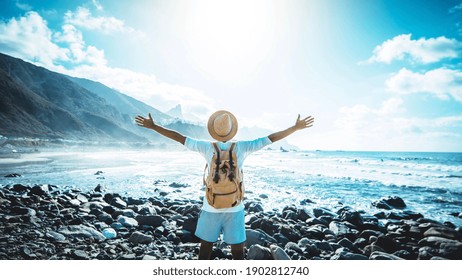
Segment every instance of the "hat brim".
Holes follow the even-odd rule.
[[[236,134],[238,129],[238,123],[236,118],[233,114],[228,111],[224,110],[219,110],[211,115],[208,121],[207,128],[208,126],[208,131],[212,138],[219,141],[224,142],[231,140]],[[228,114],[230,116],[232,124],[232,128],[229,134],[225,136],[221,136],[216,133],[213,127],[213,124],[216,117],[224,113]]]

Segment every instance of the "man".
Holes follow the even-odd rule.
[[[234,259],[244,259],[244,243],[246,239],[245,231],[244,212],[244,204],[240,203],[232,207],[219,209],[212,207],[204,196],[203,206],[198,221],[197,228],[195,233],[201,240],[199,259],[210,259],[211,254],[213,247],[213,243],[217,241],[220,234],[223,233],[223,239],[226,243],[231,245],[231,251]],[[253,152],[257,151],[270,144],[282,139],[299,130],[311,127],[315,119],[312,116],[302,119],[299,114],[294,125],[284,130],[250,141],[237,141],[234,147],[237,159],[237,168],[241,170],[246,157]],[[180,143],[184,145],[189,149],[201,153],[205,158],[210,168],[212,160],[215,150],[211,141],[201,140],[197,140],[183,135],[178,132],[165,128],[155,123],[149,113],[148,118],[140,116],[136,116],[136,123],[140,126],[151,129],[162,135]],[[238,128],[238,124],[234,115],[228,111],[220,110],[211,115],[208,121],[208,130],[212,138],[218,141],[217,146],[222,150],[228,150],[231,145],[230,140],[236,135]]]

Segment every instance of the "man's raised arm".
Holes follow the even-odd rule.
[[[137,116],[135,119],[136,122],[139,126],[151,129],[162,135],[180,143],[184,145],[186,138],[186,137],[176,131],[168,129],[154,123],[150,113],[149,112],[148,118],[145,118],[141,116]]]
[[[313,125],[314,119],[312,116],[307,117],[303,119],[300,119],[300,115],[298,115],[295,125],[292,126],[286,129],[269,135],[268,137],[273,143],[282,139],[290,135],[296,131],[307,128],[311,127]]]

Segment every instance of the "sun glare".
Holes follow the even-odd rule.
[[[189,57],[198,69],[210,78],[222,81],[238,83],[247,80],[257,73],[260,65],[271,56],[281,28],[282,15],[280,7],[271,2],[259,1],[248,1],[237,0],[233,1],[194,1],[188,2],[188,8],[182,6],[179,14],[181,19],[179,29],[187,45]]]

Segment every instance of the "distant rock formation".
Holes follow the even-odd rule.
[[[166,114],[172,117],[176,118],[183,119],[183,116],[181,104],[179,104],[177,105],[166,112]]]

